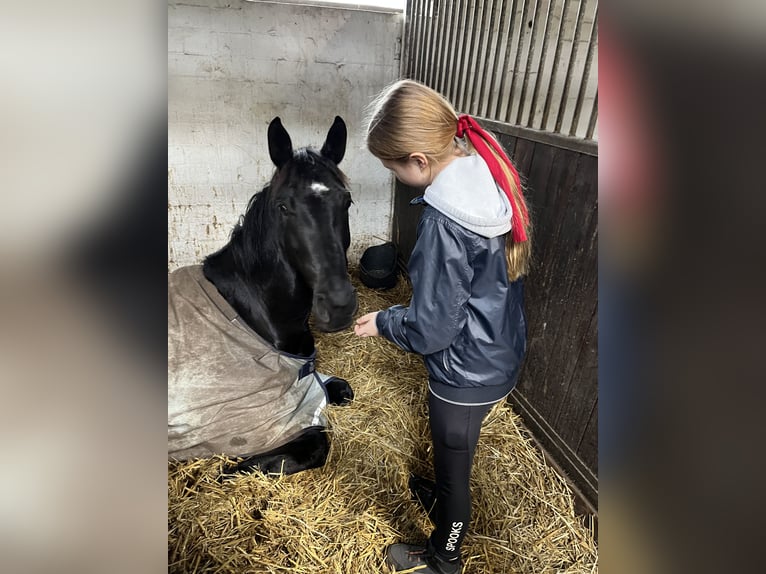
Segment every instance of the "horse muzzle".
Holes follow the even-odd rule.
[[[323,291],[315,292],[313,304],[314,323],[317,329],[323,332],[333,332],[345,329],[352,325],[356,313],[358,309],[358,301],[356,291],[351,284],[347,283],[344,287]]]

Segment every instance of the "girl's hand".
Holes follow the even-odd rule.
[[[364,315],[355,321],[354,331],[356,335],[361,337],[380,336],[376,325],[376,319],[378,312],[373,312]]]

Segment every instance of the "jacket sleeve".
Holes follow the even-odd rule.
[[[413,292],[409,307],[398,305],[380,312],[375,322],[380,334],[407,352],[413,352],[423,355],[428,355],[448,347],[462,330],[467,317],[465,306],[469,297],[473,271],[469,262],[467,248],[459,231],[449,224],[425,217],[420,223],[417,241],[410,258],[409,269]]]

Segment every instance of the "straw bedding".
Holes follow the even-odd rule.
[[[355,390],[355,401],[348,407],[328,407],[332,450],[324,467],[288,476],[247,475],[219,483],[218,478],[224,458],[168,463],[168,516],[169,572],[344,574],[389,572],[384,565],[384,548],[393,542],[424,542],[432,527],[425,512],[410,497],[406,485],[410,471],[432,477],[430,444],[426,408],[426,373],[419,356],[404,353],[383,338],[356,338],[351,330],[317,336],[318,369],[347,379]],[[572,496],[564,481],[543,459],[517,415],[505,403],[493,408],[484,425],[476,454],[472,478],[473,518],[462,549],[466,574],[573,574],[597,572],[597,552],[592,529],[574,514]],[[395,289],[384,292],[371,291],[355,281],[359,294],[360,314],[409,301],[409,286],[401,279]]]

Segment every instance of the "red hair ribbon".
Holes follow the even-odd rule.
[[[495,180],[508,197],[512,208],[512,237],[515,242],[527,241],[526,228],[529,218],[527,209],[523,198],[517,206],[510,188],[507,179],[497,158],[491,153],[488,144],[492,147],[508,166],[520,195],[523,194],[519,176],[517,171],[503,150],[487,132],[469,115],[464,114],[458,117],[456,133],[457,137],[461,137],[465,135],[486,163]]]

